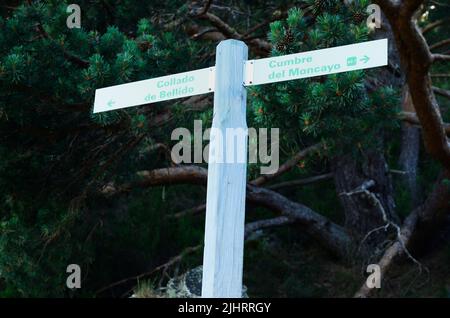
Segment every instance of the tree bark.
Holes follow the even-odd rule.
[[[431,53],[425,39],[419,29],[416,20],[413,16],[423,2],[423,0],[413,0],[400,2],[387,0],[374,0],[380,6],[387,17],[392,27],[402,66],[406,75],[406,81],[408,85],[416,112],[421,124],[424,143],[426,149],[431,156],[442,164],[446,169],[450,169],[450,146],[445,131],[439,107],[433,91],[432,83],[429,71],[433,62],[446,60],[449,56],[440,55]]]
[[[383,154],[375,151],[369,153],[362,164],[361,164],[349,155],[343,156],[336,159],[334,166],[334,179],[337,192],[342,205],[344,209],[345,221],[345,227],[353,238],[360,241],[372,230],[384,224],[382,211],[369,200],[365,195],[356,193],[349,195],[343,195],[353,191],[369,180],[374,180],[374,186],[370,188],[370,191],[375,194],[383,207],[389,219],[398,224],[398,218],[395,212],[395,204],[392,195],[392,186],[390,177],[388,167]],[[365,249],[369,250],[383,241],[386,237],[387,233],[384,231],[377,231],[365,240],[363,248],[361,250],[365,256]]]
[[[421,201],[420,190],[417,181],[417,173],[420,149],[420,129],[407,122],[403,122],[402,127],[401,150],[399,158],[399,163],[400,169],[406,172],[403,176],[403,179],[409,191],[413,208],[419,205]],[[402,102],[402,110],[405,112],[415,113],[414,107],[412,103],[408,88],[405,86],[403,91]]]
[[[342,156],[336,159],[333,165],[335,186],[344,210],[346,228],[358,241],[366,236],[368,232],[384,224],[382,214],[378,207],[374,206],[364,195],[356,194],[348,196],[339,194],[351,191],[361,186],[365,182],[372,179],[376,185],[370,189],[376,195],[387,214],[387,217],[397,223],[398,218],[395,212],[395,204],[393,198],[393,188],[387,163],[383,154],[374,150],[367,153],[361,164],[349,155]],[[387,38],[389,43],[388,52],[388,67],[376,69],[376,75],[367,80],[366,86],[369,92],[374,91],[381,87],[390,86],[398,87],[402,85],[404,79],[400,70],[400,58],[395,44],[393,30],[383,13],[381,27],[374,34],[376,39]],[[387,233],[383,231],[377,231],[365,240],[365,244],[361,249],[364,255],[386,238]],[[380,134],[374,133],[375,138],[382,138]]]

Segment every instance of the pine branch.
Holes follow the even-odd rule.
[[[64,56],[67,60],[83,68],[87,68],[89,66],[89,62],[69,52],[62,46],[57,45],[61,48],[61,49]],[[56,44],[57,43],[45,30],[41,24],[42,23],[38,23],[36,27],[37,30],[40,35],[45,38],[50,40],[51,41]]]

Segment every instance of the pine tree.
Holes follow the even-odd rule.
[[[396,92],[391,88],[387,87],[368,95],[363,82],[370,71],[355,71],[350,72],[253,87],[251,100],[254,122],[262,127],[279,127],[283,132],[283,149],[291,149],[293,141],[299,145],[310,145],[320,141],[327,147],[328,157],[338,154],[354,150],[354,144],[360,145],[358,150],[373,147],[373,136],[391,125],[381,118],[394,118],[396,113]],[[365,7],[362,1],[358,7],[354,6],[352,11],[342,8],[339,1],[314,1],[314,12],[321,12],[316,18],[316,23],[308,27],[304,12],[296,8],[290,10],[286,21],[277,21],[271,24],[268,37],[274,45],[273,55],[306,51],[355,43],[369,40],[369,31],[363,23],[355,23],[353,17],[355,13],[363,14]],[[333,15],[327,11],[339,12]],[[345,21],[350,21],[350,27]]]
[[[33,296],[60,296],[68,293],[64,285],[66,275],[65,266],[75,259],[86,269],[94,260],[90,243],[83,243],[100,216],[92,215],[88,218],[83,214],[87,206],[87,193],[98,191],[98,185],[120,176],[132,176],[129,165],[151,167],[158,164],[150,159],[142,160],[141,150],[154,143],[152,136],[160,135],[162,128],[153,128],[152,134],[147,134],[149,121],[155,113],[145,115],[145,107],[92,115],[95,89],[208,66],[208,60],[198,62],[185,56],[198,56],[207,47],[185,41],[183,34],[164,30],[148,18],[158,11],[183,7],[182,1],[171,1],[170,5],[155,1],[144,5],[139,0],[118,2],[112,11],[105,10],[102,4],[85,1],[79,1],[82,12],[82,29],[68,29],[66,25],[68,1],[29,2],[9,10],[2,8],[0,19],[0,128],[2,139],[0,146],[0,208],[1,212],[0,261],[1,279],[6,281],[12,295]],[[170,127],[163,127],[166,140],[170,138]],[[165,105],[155,105],[153,109],[161,108]]]

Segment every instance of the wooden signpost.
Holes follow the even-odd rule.
[[[337,47],[255,60],[247,60],[248,50],[244,42],[233,40],[222,41],[217,47],[215,67],[208,68],[120,85],[97,89],[94,104],[94,113],[214,92],[214,111],[212,128],[219,134],[210,134],[206,216],[204,247],[202,291],[202,297],[218,297],[239,298],[242,294],[243,257],[247,158],[238,161],[239,153],[247,154],[247,142],[241,143],[222,139],[218,136],[227,136],[227,129],[247,129],[246,118],[246,86],[256,85],[331,74],[387,65],[387,39],[384,39]],[[234,162],[215,160],[219,157],[230,153],[234,155]]]

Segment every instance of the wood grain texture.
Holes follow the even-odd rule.
[[[247,141],[233,143],[221,142],[216,138],[211,138],[209,147],[209,156],[204,250],[203,271],[202,297],[219,297],[236,298],[241,297],[242,289],[243,254],[244,234],[246,182]],[[216,75],[214,99],[214,111],[212,127],[220,131],[225,138],[227,128],[236,128],[247,129],[246,118],[246,92],[243,85],[244,77],[244,61],[247,60],[248,49],[245,43],[235,40],[227,40],[222,42],[217,46],[216,57]],[[233,151],[236,155],[238,148],[245,153],[245,161],[231,163],[225,160],[226,155]],[[212,162],[212,149],[222,150],[225,163]]]

